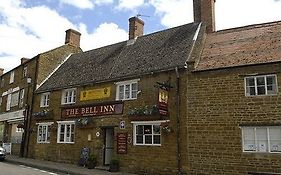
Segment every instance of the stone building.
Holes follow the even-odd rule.
[[[142,36],[144,23],[141,19],[134,17],[129,19],[129,40],[78,54],[74,54],[38,88],[33,107],[32,133],[29,147],[34,152],[29,152],[32,158],[83,164],[85,156],[96,155],[99,167],[107,166],[113,158],[120,161],[121,171],[155,174],[176,174],[187,170],[187,154],[186,101],[186,63],[193,52],[202,39],[201,35],[205,32],[205,27],[198,23],[192,23]],[[85,150],[85,154],[81,155],[81,150]]]
[[[281,71],[281,46],[280,42],[281,34],[281,22],[272,22],[207,33],[204,38],[200,56],[194,58],[189,65],[187,96],[187,155],[188,169],[189,174],[221,174],[228,175],[263,174],[272,175],[281,173],[281,161],[280,157],[281,149],[281,106],[280,102],[281,98],[280,91]]]
[[[0,102],[0,143],[8,143],[10,148],[12,144],[12,154],[19,154],[21,144],[21,152],[23,156],[23,150],[25,147],[25,153],[28,149],[22,141],[28,142],[29,132],[24,132],[24,128],[27,128],[26,131],[30,131],[28,128],[30,124],[29,119],[30,115],[32,112],[32,105],[34,102],[33,93],[38,86],[43,83],[48,76],[68,57],[73,53],[81,52],[80,45],[80,33],[70,29],[66,31],[66,37],[65,44],[59,47],[43,53],[41,53],[31,59],[23,58],[21,60],[21,64],[8,72],[3,74],[3,69],[0,78],[1,82],[0,95],[1,93]]]

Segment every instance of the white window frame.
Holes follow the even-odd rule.
[[[74,104],[76,101],[76,88],[72,88],[70,89],[66,89],[62,91],[61,105],[62,104]]]
[[[45,123],[37,123],[38,126],[37,131],[37,143],[50,143],[50,141],[51,127],[50,129],[51,125],[55,122],[47,122]],[[42,132],[40,134],[40,127],[41,129]]]
[[[9,84],[13,83],[15,80],[15,72],[13,71],[10,72],[10,77]]]
[[[75,142],[75,121],[57,121],[58,125],[57,139],[57,143],[61,143],[74,144]],[[67,129],[65,128],[70,125],[70,132],[69,134],[67,133]],[[62,133],[61,132],[61,126],[64,126],[64,133]],[[63,141],[60,141],[61,135],[62,134],[63,134]],[[67,134],[68,135],[70,136],[68,138]],[[73,135],[73,139],[72,139],[72,135]],[[71,140],[74,140],[72,141],[68,141]],[[71,130],[72,128],[74,129],[72,130]],[[72,125],[73,127],[71,127]]]
[[[277,95],[278,93],[278,87],[277,76],[274,74],[270,74],[268,75],[263,75],[253,76],[249,76],[244,78],[245,96],[250,96],[248,97],[255,96],[268,96]],[[276,87],[276,93],[272,94],[268,94],[267,81],[267,77],[274,77],[275,79],[276,85],[275,89]],[[257,78],[259,78],[262,77],[265,79],[265,94],[257,94],[258,92]],[[252,78],[254,79],[255,86],[254,84],[255,90],[255,95],[250,95],[250,93],[247,93],[247,79],[249,79]]]
[[[50,96],[50,92],[45,93],[41,94],[40,107],[48,107],[49,106]]]
[[[138,81],[140,81],[140,79],[133,79],[135,80],[131,80],[118,82],[114,83],[117,85],[116,90],[116,100],[133,100],[137,99],[138,91]],[[129,96],[127,99],[126,94],[126,85],[129,86]],[[124,87],[123,90],[123,98],[120,97],[120,87]],[[132,85],[135,84],[136,84],[137,88],[136,90],[132,90]],[[137,94],[136,95],[134,98],[133,96],[133,92]]]
[[[24,130],[25,129],[16,127],[16,133],[22,133]]]
[[[242,140],[242,150],[243,152],[252,153],[281,153],[281,126],[244,126],[242,128],[241,126]],[[266,130],[266,142],[267,146],[265,151],[261,151],[258,144],[258,140],[257,129],[262,130],[262,129]],[[275,128],[280,129],[280,138],[279,143],[278,145],[274,145],[278,150],[279,151],[272,151],[272,147],[273,145],[271,145],[272,139],[273,136],[270,133],[271,129],[277,129]],[[254,143],[249,145],[249,143],[247,146],[252,148],[252,150],[248,149],[246,151],[245,146],[245,141],[244,137],[245,137],[244,129],[253,129],[254,133],[253,137],[253,141]]]
[[[162,121],[135,121],[131,122],[133,125],[133,145],[138,146],[161,146],[162,142],[162,133],[161,129],[162,131],[161,123],[168,122],[170,121],[168,120],[162,120],[164,121],[160,120]],[[144,143],[143,144],[137,143],[136,132],[137,134],[137,126],[139,126],[140,125],[148,125],[152,126],[152,130],[151,134],[152,138],[152,144],[148,144]],[[159,125],[160,129],[160,134],[154,134],[153,131],[153,125]],[[160,144],[154,144],[153,141],[153,137],[156,135],[160,135]],[[143,139],[145,143],[145,134],[143,134],[144,139]]]

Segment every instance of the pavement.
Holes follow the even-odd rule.
[[[134,174],[122,172],[110,172],[106,170],[92,169],[90,169],[73,164],[61,163],[49,161],[40,160],[28,158],[23,158],[13,155],[7,155],[6,157],[6,161],[10,163],[18,164],[36,168],[38,169],[45,170],[53,172],[66,174],[71,175],[136,175]]]

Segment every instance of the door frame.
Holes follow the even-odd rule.
[[[105,159],[106,161],[106,148],[107,150],[106,145],[106,138],[107,140],[106,131],[108,130],[112,130],[112,143],[113,141],[112,150],[113,150],[112,153],[114,153],[114,146],[115,148],[114,139],[114,126],[110,126],[106,127],[102,127],[103,135],[103,146],[104,144],[103,149],[104,147],[103,152],[103,165],[107,166],[108,165],[110,164],[106,164]]]

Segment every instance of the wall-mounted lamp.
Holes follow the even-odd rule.
[[[30,84],[31,84],[32,79],[29,77],[27,79],[27,83]]]

